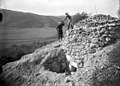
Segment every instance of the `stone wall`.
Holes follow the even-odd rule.
[[[77,72],[72,75],[73,79],[73,81],[75,84],[75,86],[119,86],[120,84],[118,81],[120,80],[120,58],[120,41],[119,43],[120,37],[120,27],[119,20],[113,17],[102,15],[96,15],[85,20],[78,22],[74,27],[74,29],[68,31],[68,33],[65,39],[65,48],[67,52],[66,54],[70,56],[72,61],[76,62],[78,65]],[[82,67],[81,65],[81,61],[83,65]]]

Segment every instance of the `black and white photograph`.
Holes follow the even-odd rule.
[[[0,0],[0,86],[120,86],[120,0]]]

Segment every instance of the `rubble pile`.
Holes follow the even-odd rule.
[[[87,27],[96,27],[102,25],[104,25],[117,22],[118,19],[114,17],[109,16],[111,15],[106,15],[98,14],[100,15],[96,15],[83,20],[78,22],[76,25],[78,26]]]
[[[67,52],[66,54],[70,56],[71,56],[71,61],[74,61],[78,63],[84,60],[85,62],[87,58],[86,56],[86,58],[82,58],[82,56],[89,54],[91,54],[95,53],[104,47],[112,43],[113,43],[120,37],[119,34],[116,33],[119,29],[120,28],[119,25],[117,25],[119,22],[116,18],[108,16],[100,15],[96,15],[94,16],[79,22],[75,25],[74,29],[70,29],[68,32],[70,33],[66,36],[65,41],[67,42],[65,46],[65,48]]]
[[[107,16],[97,15],[95,16],[94,16],[79,22],[74,26],[74,29],[69,30],[67,35],[65,39],[66,45],[65,43],[65,48],[67,52],[65,56],[69,56],[69,59],[71,65],[75,67],[73,64],[71,64],[73,62],[77,64],[77,70],[72,76],[72,82],[76,83],[75,84],[75,86],[119,86],[120,84],[118,81],[120,80],[120,76],[119,78],[120,72],[120,57],[119,59],[120,51],[120,42],[118,42],[120,38],[120,27],[119,20],[118,20],[115,18]]]

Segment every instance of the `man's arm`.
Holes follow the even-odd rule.
[[[57,30],[58,30],[57,26],[56,29]]]
[[[63,21],[65,21],[67,18],[67,16],[66,16]]]
[[[59,27],[59,24],[56,28],[57,31]]]

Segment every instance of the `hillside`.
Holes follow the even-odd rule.
[[[55,16],[47,16],[39,15],[31,13],[20,12],[9,10],[4,9],[0,9],[0,12],[4,13],[3,14],[3,20],[2,25],[6,27],[11,27],[24,28],[28,28],[37,27],[41,28],[46,27],[56,27],[56,26],[60,20],[63,20],[59,17]]]
[[[110,16],[102,15],[96,15],[91,17],[84,20],[80,21],[76,24],[72,30],[70,29],[66,35],[62,42],[58,42],[58,41],[51,43],[36,50],[32,53],[27,55],[22,56],[20,60],[13,62],[7,64],[3,66],[3,71],[0,77],[0,81],[3,86],[120,86],[120,55],[120,21],[116,18]],[[69,71],[67,70],[71,70],[70,74],[66,76],[66,71]],[[68,66],[70,67],[72,68],[68,68]]]

